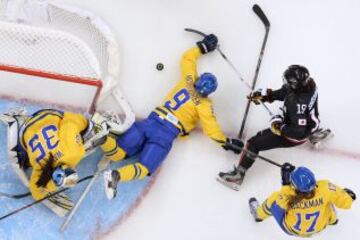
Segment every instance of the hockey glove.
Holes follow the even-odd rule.
[[[242,141],[238,139],[235,139],[227,138],[225,144],[222,145],[223,148],[227,151],[229,150],[235,153],[236,154],[240,154],[244,145]]]
[[[274,115],[271,119],[270,121],[271,125],[271,129],[272,133],[276,135],[281,136],[281,128],[283,124],[283,120],[282,116],[278,115]]]
[[[269,92],[272,90],[268,89],[258,89],[258,90],[251,92],[250,95],[247,96],[248,99],[253,102],[257,105],[258,105],[262,102],[270,101],[269,100]]]
[[[53,171],[52,178],[54,182],[57,187],[62,187],[66,188],[73,187],[77,184],[79,177],[78,179],[78,175],[76,171],[70,168],[63,165],[58,167]]]
[[[198,47],[199,47],[202,54],[205,54],[214,51],[217,47],[218,41],[217,37],[213,34],[208,34],[210,35],[206,35],[203,40],[196,43]]]
[[[291,172],[292,172],[296,169],[294,168],[296,167],[291,164],[287,162],[285,163],[281,166],[281,171],[282,185],[290,185],[291,181],[290,183],[290,176]]]
[[[356,194],[351,190],[347,188],[344,188],[344,190],[353,200],[354,202],[356,199]]]

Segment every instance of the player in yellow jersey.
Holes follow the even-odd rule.
[[[325,229],[327,225],[333,225],[337,224],[338,220],[335,209],[335,207],[343,209],[349,209],[356,198],[355,193],[349,189],[340,187],[326,180],[322,180],[316,181],[314,174],[308,168],[302,167],[295,168],[292,164],[286,163],[282,166],[281,174],[283,187],[280,190],[272,193],[260,207],[255,197],[249,200],[250,210],[255,220],[258,222],[262,221],[270,216],[273,216],[283,231],[290,235],[305,237],[309,237]]]
[[[236,139],[227,138],[222,131],[214,115],[211,101],[207,96],[217,89],[217,79],[212,73],[204,73],[198,76],[196,63],[198,58],[202,55],[216,50],[218,40],[215,35],[211,34],[204,37],[202,41],[197,42],[197,46],[186,51],[183,55],[181,61],[181,78],[179,82],[167,96],[163,104],[155,109],[145,120],[134,123],[130,129],[120,136],[110,135],[102,148],[105,154],[109,159],[117,161],[122,159],[126,156],[132,156],[139,153],[139,161],[133,164],[130,164],[116,170],[109,170],[104,173],[106,193],[108,198],[112,199],[116,194],[117,183],[129,181],[137,179],[141,179],[155,172],[167,155],[171,148],[173,142],[177,137],[187,136],[191,130],[193,130],[199,121],[206,135],[226,149],[239,153],[238,149],[232,145],[242,147],[243,143]]]
[[[31,166],[32,170],[29,182],[25,176],[23,179],[24,184],[29,185],[30,191],[34,199],[38,200],[43,198],[60,187],[72,187],[78,182],[78,176],[75,168],[85,155],[87,148],[92,148],[96,142],[100,140],[97,144],[103,143],[108,132],[102,132],[101,125],[94,126],[93,121],[89,120],[80,114],[52,109],[42,109],[29,116],[23,114],[19,115],[14,114],[6,116],[10,119],[7,123],[11,123],[11,118],[15,120],[8,128],[16,127],[16,131],[9,131],[10,141],[10,145],[14,146],[10,151],[16,156],[20,166],[25,169]],[[58,194],[46,200],[45,205],[62,217],[73,205],[70,199],[63,194]]]

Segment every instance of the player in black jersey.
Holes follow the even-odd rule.
[[[296,146],[305,143],[310,135],[319,128],[318,97],[318,91],[315,82],[310,76],[309,72],[305,67],[298,65],[290,65],[283,74],[284,85],[278,90],[267,89],[263,90],[260,89],[251,93],[248,98],[256,104],[263,102],[284,101],[283,112],[283,116],[276,115],[271,118],[271,127],[261,131],[247,141],[244,149],[257,154],[261,151],[279,148],[286,148]],[[238,166],[229,172],[220,172],[218,176],[218,180],[237,191],[245,176],[245,172],[253,165],[255,159],[244,151],[242,151]]]

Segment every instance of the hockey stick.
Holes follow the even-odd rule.
[[[63,232],[67,227],[70,221],[73,217],[77,211],[79,207],[85,198],[85,197],[88,193],[95,182],[97,178],[107,167],[109,163],[109,161],[104,158],[105,159],[100,160],[100,161],[94,174],[93,177],[81,195],[79,199],[63,223],[60,228],[60,232]]]
[[[240,80],[250,89],[251,89],[251,87],[248,82],[245,81],[241,74],[234,65],[222,51],[220,48],[219,44],[216,49],[220,54],[222,57],[234,71],[237,75]],[[185,28],[184,30],[188,32],[190,32],[198,34],[204,37],[206,36],[206,34],[198,30],[197,30],[190,28]]]
[[[34,201],[31,203],[15,210],[5,215],[0,217],[0,221],[6,218],[24,210],[45,200],[52,197],[69,189],[70,188],[64,188],[52,193],[41,199]],[[94,175],[89,175],[79,180],[78,183],[79,183],[94,177]]]
[[[220,48],[219,44],[216,49],[220,54],[222,57],[228,64],[233,70],[241,81],[250,91],[253,91],[254,87],[254,83],[251,87],[249,83],[245,81],[241,74],[238,70],[225,54],[223,52]],[[206,34],[198,30],[190,28],[185,28],[184,30],[188,32],[190,32],[198,34],[204,37]],[[261,103],[265,109],[266,109],[270,116],[272,116],[274,115],[270,109],[264,104],[266,103],[261,102]]]
[[[265,49],[270,29],[270,23],[266,16],[260,7],[256,4],[252,8],[255,13],[260,19],[264,25],[265,27],[265,34],[262,45],[255,72],[251,89],[253,91],[255,87],[258,77],[261,64]],[[245,125],[249,111],[251,100],[248,100],[243,118],[243,119],[240,130],[238,136],[241,140],[242,139],[245,126]],[[271,112],[264,103],[261,102],[263,106],[267,109],[270,115],[274,115]]]
[[[234,145],[232,145],[232,147],[239,151],[244,151],[246,154],[250,155],[251,158],[255,160],[257,158],[262,159],[264,161],[281,168],[282,166],[282,165],[270,159],[257,154],[246,149],[245,148]]]
[[[31,194],[32,193],[28,192],[21,194],[12,194],[0,192],[0,197],[5,197],[15,199],[19,199],[24,198],[31,195]]]

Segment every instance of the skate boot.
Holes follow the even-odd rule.
[[[257,212],[257,210],[259,206],[259,204],[256,198],[253,197],[249,199],[249,204],[250,212],[256,222],[259,222],[264,221],[262,219],[258,217]]]
[[[234,170],[227,172],[220,172],[218,175],[218,176],[217,180],[224,185],[233,189],[234,190],[238,191],[240,186],[242,183],[245,176],[245,174],[246,170],[242,167],[236,168],[234,165]]]
[[[109,170],[104,172],[104,176],[105,190],[106,195],[109,200],[114,199],[112,198],[116,197],[117,191],[117,185],[120,178],[118,171],[114,170]]]
[[[312,145],[315,149],[322,149],[324,145],[324,143],[332,137],[334,136],[334,135],[330,129],[324,129],[320,128],[317,130],[309,136],[309,140]]]

